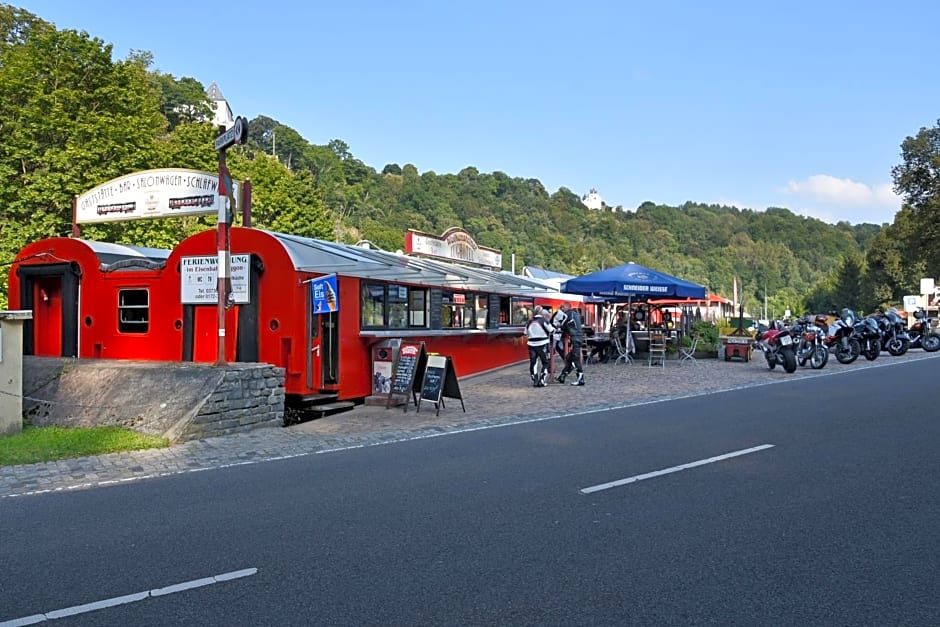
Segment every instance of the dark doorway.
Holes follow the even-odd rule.
[[[253,254],[251,256],[249,282],[249,303],[238,305],[238,319],[236,353],[236,362],[258,362],[260,357],[259,340],[259,306],[260,280],[264,270],[264,265],[259,257]]]
[[[339,338],[339,312],[330,312],[316,315],[321,326],[320,332],[321,338],[321,376],[323,385],[338,384]]]
[[[25,355],[78,357],[78,297],[80,269],[76,263],[62,263],[58,264],[21,266],[16,270],[20,281],[20,308],[32,310],[32,320],[26,320],[24,324],[23,351]]]

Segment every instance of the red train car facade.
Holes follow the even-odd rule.
[[[152,342],[160,314],[167,315],[168,311],[154,311],[149,302],[167,300],[161,279],[169,251],[135,247],[68,238],[51,238],[33,243],[21,250],[11,267],[9,278],[9,301],[12,306],[33,310],[33,318],[24,325],[24,353],[34,355],[97,358],[140,358],[128,356],[153,354]],[[169,359],[168,354],[151,358]]]
[[[340,400],[356,400],[375,394],[373,348],[396,339],[425,342],[428,351],[452,356],[459,377],[528,359],[522,329],[535,304],[556,307],[564,300],[581,300],[558,292],[538,281],[497,271],[247,228],[232,228],[231,232],[232,276],[234,301],[226,313],[225,357],[226,361],[265,362],[285,368],[287,397],[297,402],[329,391]],[[35,310],[23,349],[29,354],[141,360],[215,362],[219,341],[215,287],[217,248],[216,231],[206,231],[188,238],[171,251],[135,248],[68,238],[51,238],[24,247],[10,271],[10,307]],[[335,274],[335,306],[316,313],[311,284]]]

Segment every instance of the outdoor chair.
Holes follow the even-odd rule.
[[[693,334],[693,337],[692,341],[689,347],[680,347],[680,354],[679,363],[680,365],[685,362],[689,362],[697,365],[697,360],[694,355],[695,352],[700,339],[700,333],[697,332]]]
[[[666,339],[665,332],[661,330],[651,330],[649,334],[649,344],[648,363],[649,367],[657,366],[665,367],[666,349]]]
[[[612,338],[617,355],[615,360],[615,364],[621,361],[625,364],[628,364],[634,362],[629,352],[628,346],[623,342],[618,333],[613,333]]]
[[[582,365],[587,365],[593,363],[593,359],[591,355],[591,346],[585,342],[581,346],[581,359]]]

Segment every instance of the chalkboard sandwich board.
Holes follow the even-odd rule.
[[[420,382],[415,376],[426,367],[427,355],[424,342],[401,342],[393,367],[390,389],[386,404],[386,409],[403,400],[404,411],[407,412],[410,396],[416,407],[418,406],[418,394],[420,390]]]
[[[450,356],[431,355],[427,356],[427,363],[422,380],[420,396],[417,411],[420,411],[420,401],[429,401],[434,403],[438,415],[442,406],[444,406],[443,397],[459,399],[464,412],[466,411],[452,361]]]

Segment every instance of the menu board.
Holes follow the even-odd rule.
[[[499,327],[500,301],[500,296],[497,294],[488,294],[488,328],[495,328]]]
[[[438,355],[428,355],[427,363],[422,380],[420,395],[417,411],[420,411],[420,401],[427,401],[434,402],[438,416],[443,405],[443,397],[459,399],[464,412],[465,408],[451,357]]]
[[[428,400],[436,404],[440,402],[447,368],[447,357],[437,355],[433,355],[428,358],[427,366],[423,378],[421,393],[421,400]]]
[[[442,328],[442,309],[443,305],[442,290],[438,289],[431,289],[429,292],[429,328],[437,330]]]
[[[397,357],[393,369],[390,390],[386,405],[388,409],[394,402],[404,396],[404,411],[407,411],[408,403],[408,396],[411,396],[417,406],[416,394],[420,391],[420,382],[416,380],[416,373],[421,372],[426,366],[427,355],[424,342],[401,342]]]

